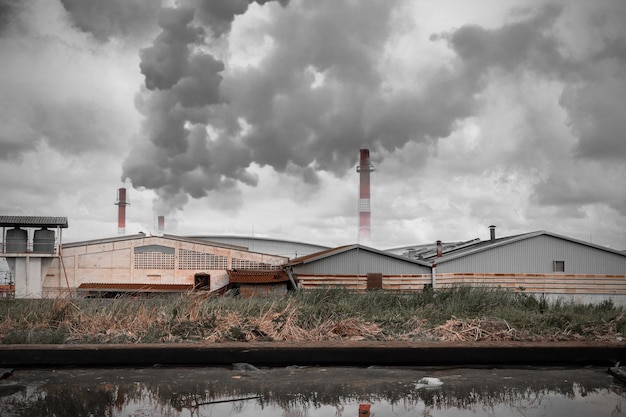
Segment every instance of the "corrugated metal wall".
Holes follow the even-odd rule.
[[[338,275],[364,275],[368,273],[399,274],[427,274],[431,272],[429,267],[420,265],[407,260],[398,259],[380,254],[361,249],[356,248],[349,251],[303,265],[294,266],[294,272],[298,274],[315,275],[329,274]]]
[[[445,262],[437,266],[437,273],[470,272],[497,273],[553,273],[553,261],[565,261],[565,274],[611,274],[626,275],[626,257],[616,254],[573,242],[546,235],[541,235],[535,237],[505,245],[461,258]]]

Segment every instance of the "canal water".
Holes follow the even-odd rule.
[[[524,368],[520,369],[458,368],[398,368],[376,367],[363,368],[319,367],[256,368],[249,366],[231,368],[161,367],[130,369],[17,369],[0,381],[0,416],[209,416],[358,417],[360,404],[369,404],[370,416],[406,416],[417,417],[462,416],[626,416],[626,387],[608,373],[606,368]]]

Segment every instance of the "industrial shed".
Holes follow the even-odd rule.
[[[271,270],[228,270],[229,282],[229,287],[238,289],[239,295],[246,297],[273,295],[285,295],[290,288],[290,279],[285,271]]]
[[[97,291],[109,293],[123,289],[133,292],[167,291],[172,288],[197,289],[213,291],[228,285],[229,280],[227,271],[231,269],[244,270],[280,270],[282,265],[288,262],[287,257],[250,252],[246,248],[201,240],[184,238],[172,235],[152,236],[139,234],[111,238],[64,244],[62,248],[62,256],[54,259],[43,281],[43,296],[56,296],[70,292],[87,292],[91,294]]]
[[[330,249],[294,259],[287,264],[288,271],[297,279],[299,287],[306,289],[326,287],[333,288],[345,288],[353,290],[382,289],[394,291],[420,290],[431,283],[431,269],[428,263],[392,254],[357,244]]]
[[[425,260],[433,263],[433,274],[437,288],[456,285],[481,285],[508,288],[589,302],[611,299],[620,305],[626,301],[626,254],[609,248],[544,231],[538,231],[519,235],[497,238],[492,234],[492,239],[434,254]]]

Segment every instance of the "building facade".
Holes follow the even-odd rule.
[[[392,291],[412,291],[421,290],[431,282],[431,269],[428,263],[388,253],[361,245],[357,244],[331,249],[291,260],[287,266],[288,270],[297,280],[299,286],[304,289],[319,288],[343,288],[360,291],[371,289],[382,289]]]
[[[229,281],[227,271],[232,269],[243,270],[280,270],[282,265],[287,262],[289,258],[247,251],[246,248],[200,240],[177,237],[172,235],[152,236],[140,234],[113,238],[63,244],[61,257],[54,259],[44,278],[42,288],[44,296],[57,296],[69,293],[74,293],[81,287],[91,290],[109,291],[123,284],[130,284],[138,291],[149,291],[152,285],[156,289],[171,285],[182,285],[213,291],[226,286]]]
[[[434,281],[437,288],[464,285],[498,287],[544,295],[550,298],[559,298],[587,302],[599,302],[610,299],[620,305],[626,305],[626,254],[609,248],[544,231],[540,231],[519,235],[492,239],[433,255],[426,260],[432,264]]]

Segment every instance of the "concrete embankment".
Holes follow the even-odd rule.
[[[314,366],[492,366],[614,366],[619,362],[626,363],[626,342],[558,342],[542,343],[508,342],[445,343],[433,342],[346,342],[276,342],[193,344],[77,345],[0,345],[0,367],[60,367],[64,366],[87,367],[120,366],[229,366],[235,363],[245,362],[259,366],[287,366],[291,365]]]

